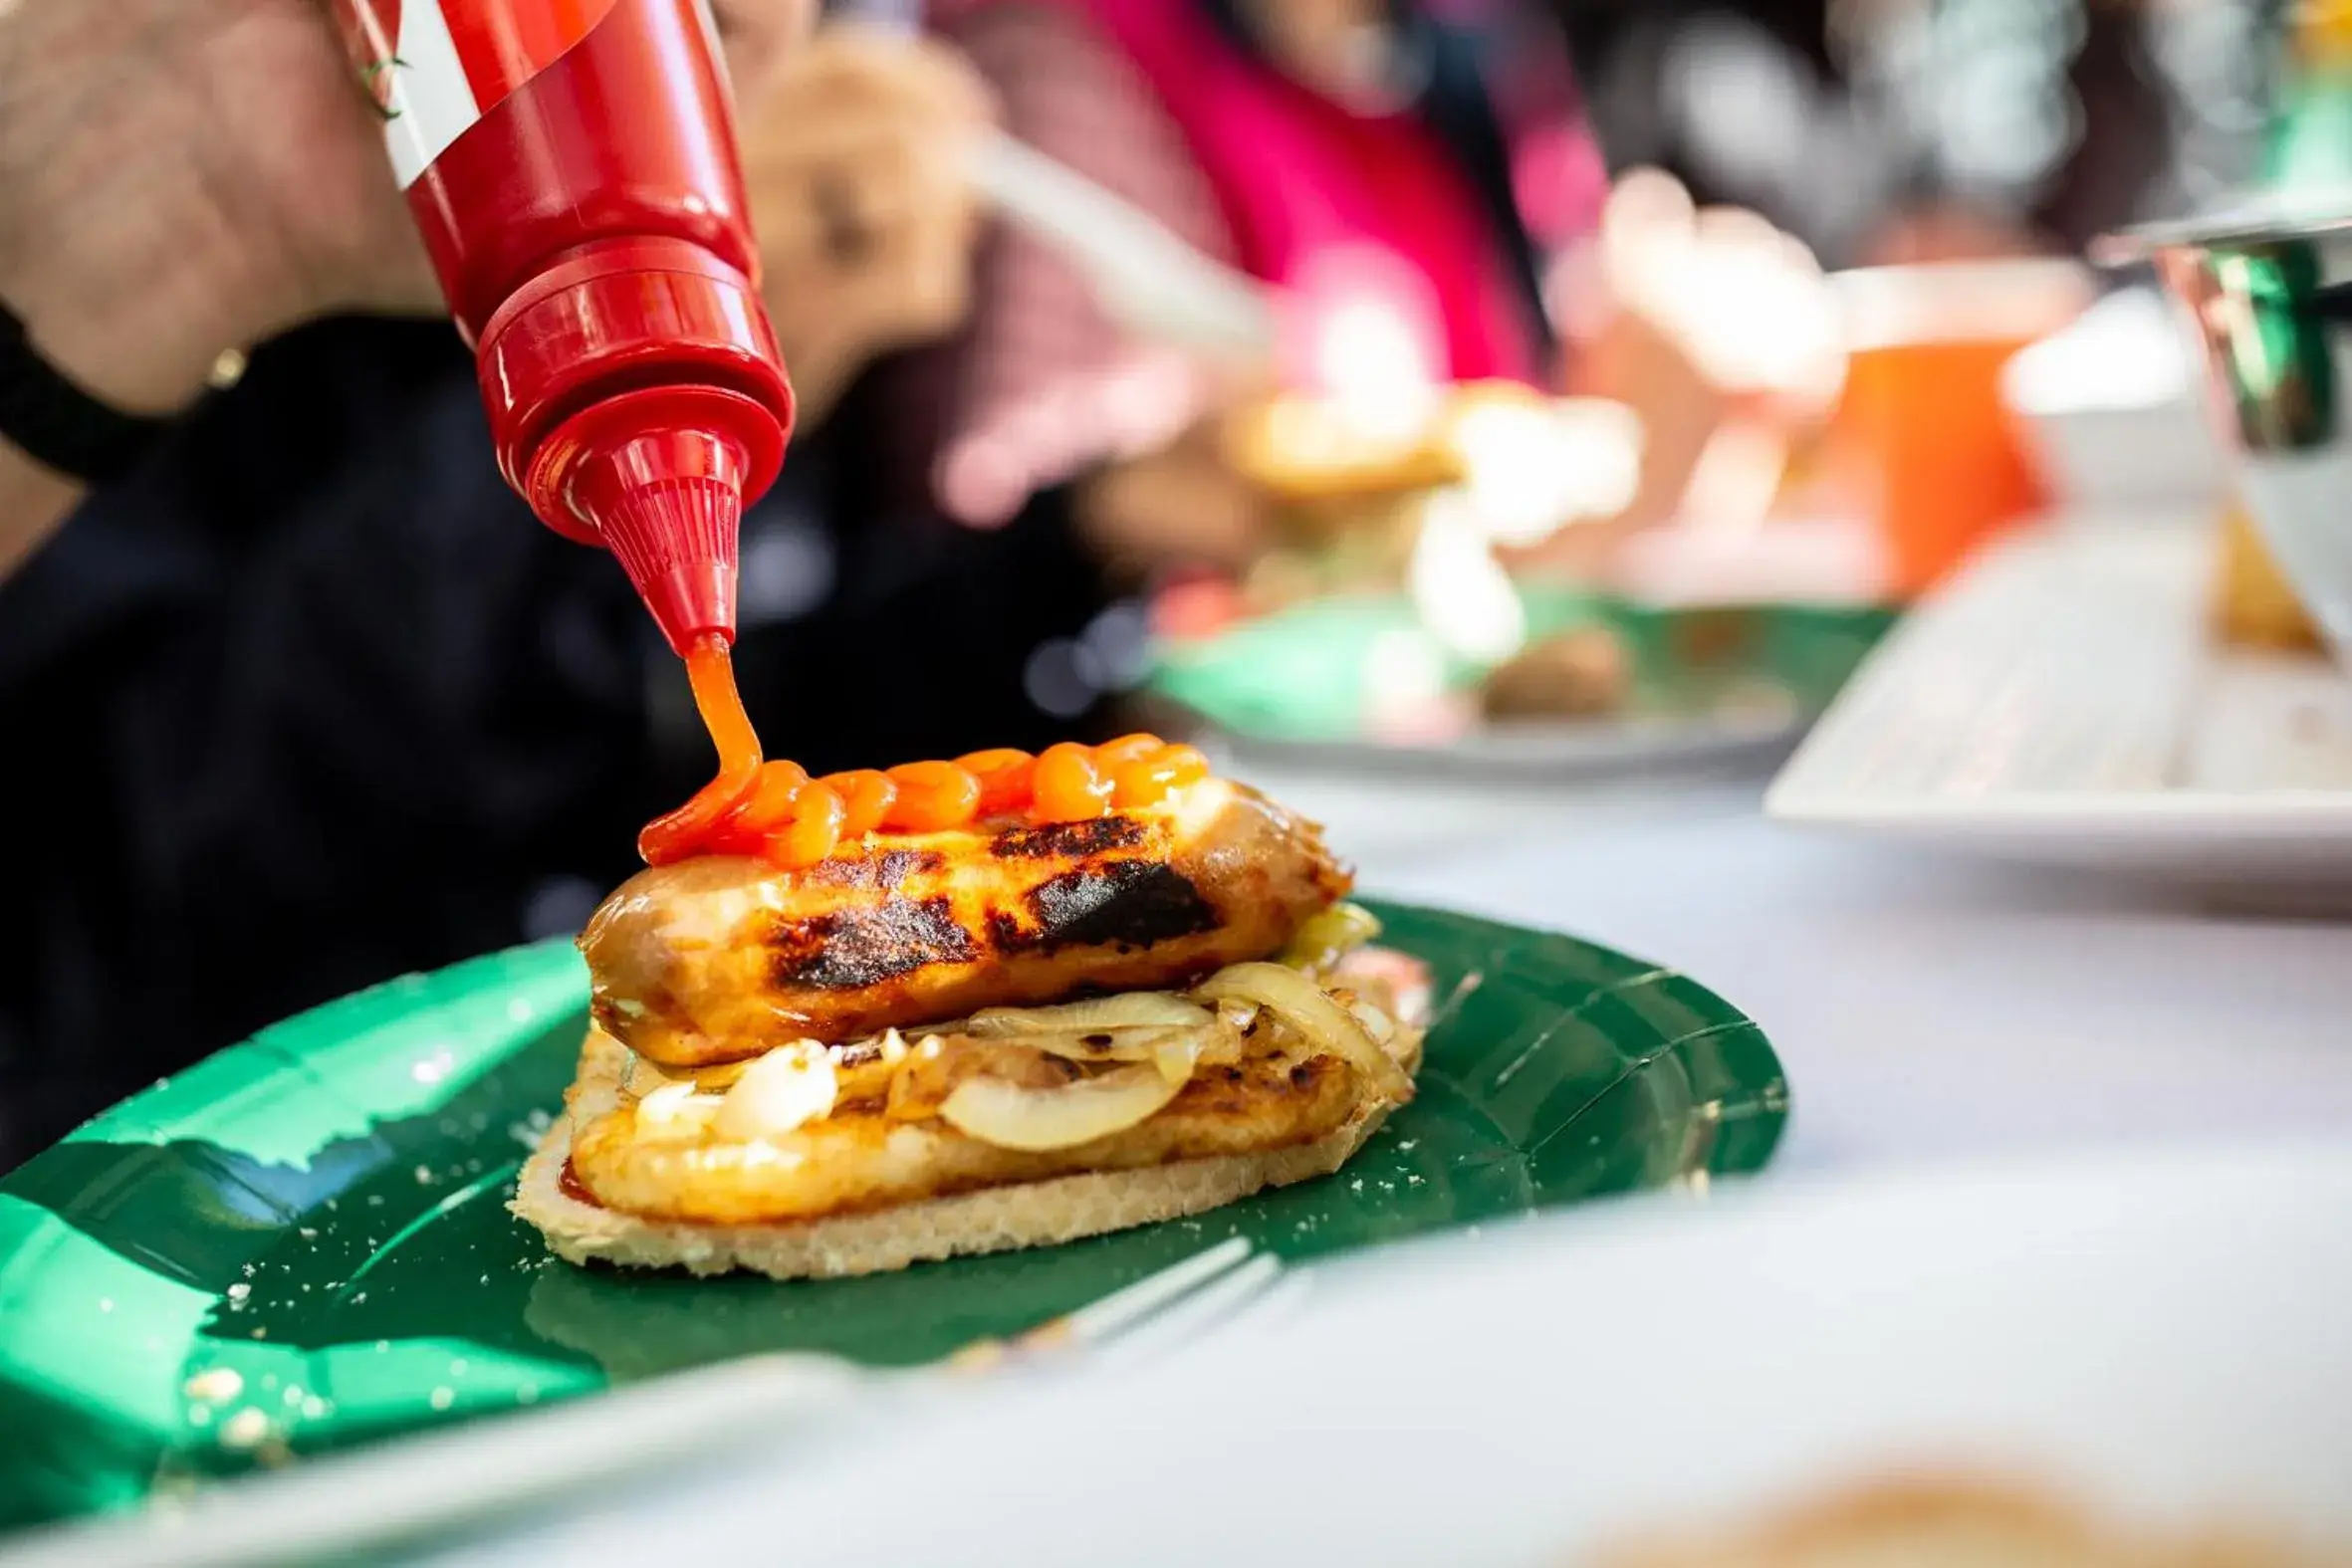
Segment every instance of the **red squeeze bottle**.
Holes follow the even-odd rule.
[[[340,22],[384,121],[389,154],[463,338],[474,348],[501,472],[552,529],[614,554],[670,643],[682,655],[703,636],[734,637],[738,525],[743,507],[775,481],[793,421],[793,397],[758,288],[758,263],[736,151],[725,68],[705,0],[334,0]]]

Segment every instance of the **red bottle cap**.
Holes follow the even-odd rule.
[[[545,523],[571,538],[604,546],[618,559],[672,647],[682,656],[703,633],[735,636],[737,533],[743,507],[767,491],[781,467],[794,409],[765,316],[747,278],[698,246],[671,239],[627,239],[588,247],[518,290],[485,329],[479,356],[482,381],[502,467]]]

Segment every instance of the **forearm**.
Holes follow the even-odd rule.
[[[46,360],[102,401],[129,412],[169,416],[195,399],[216,357],[311,312],[347,274],[311,234],[376,236],[361,221],[381,207],[399,218],[396,199],[359,203],[348,168],[374,168],[382,161],[345,79],[323,11],[248,0],[17,0],[0,4],[0,302],[24,322],[32,344]],[[36,467],[0,435],[0,575],[20,564],[74,507],[77,487]],[[250,93],[223,87],[231,62],[252,74]],[[279,187],[300,188],[300,202],[279,199]]]
[[[5,444],[0,444],[0,581],[5,581],[70,513],[82,493],[78,487],[44,469]]]
[[[152,298],[161,288],[138,291],[109,305],[93,290],[78,300],[76,289],[57,287],[30,271],[19,271],[13,283],[0,271],[0,302],[25,320],[33,349],[81,386],[114,407],[141,414],[168,414],[188,404],[201,389],[210,361],[195,336],[165,330],[164,323],[178,318],[155,315]],[[21,566],[69,516],[85,492],[80,482],[47,468],[0,436],[0,582]]]

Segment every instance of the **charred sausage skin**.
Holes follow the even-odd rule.
[[[1318,828],[1244,786],[1213,779],[1182,790],[1166,805],[1057,825],[1005,819],[932,834],[873,834],[852,850],[796,872],[741,857],[709,857],[644,871],[614,892],[583,932],[596,1023],[639,1054],[664,1066],[694,1066],[734,1060],[804,1036],[832,1042],[961,1016],[985,1007],[1041,1005],[1080,994],[1174,987],[1223,966],[1276,954],[1307,918],[1350,890],[1353,875],[1329,854]]]

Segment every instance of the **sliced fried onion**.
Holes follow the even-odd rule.
[[[735,1141],[784,1135],[830,1114],[836,1095],[836,1080],[830,1051],[814,1040],[776,1048],[750,1063],[726,1095],[712,1126],[719,1136]]]
[[[1349,1003],[1347,1010],[1376,1042],[1385,1047],[1395,1034],[1395,1021],[1378,1007],[1359,998]]]
[[[621,1088],[641,1100],[659,1088],[676,1081],[654,1064],[630,1052],[622,1065],[620,1079]]]
[[[1291,967],[1318,972],[1327,970],[1344,955],[1376,938],[1382,930],[1379,919],[1361,906],[1343,901],[1330,905],[1307,919],[1294,936],[1281,957],[1281,962]]]
[[[886,1094],[891,1076],[908,1052],[909,1046],[895,1028],[865,1039],[827,1047],[836,1077],[836,1099],[850,1102]],[[722,1095],[732,1089],[754,1063],[765,1055],[686,1069],[693,1086],[703,1094]],[[639,1060],[635,1065],[641,1069],[650,1066]]]
[[[690,1079],[664,1082],[646,1091],[637,1101],[635,1111],[638,1128],[648,1135],[660,1137],[696,1137],[708,1128],[722,1104],[717,1097],[698,1093]]]
[[[1009,1041],[1069,1060],[1090,1063],[1133,1062],[1152,1059],[1154,1048],[1161,1037],[1190,1031],[1153,1028],[1124,1028],[1116,1030],[1098,1030],[1085,1034],[1068,1033],[1029,1034],[1006,1037]]]
[[[988,1008],[976,1014],[962,1027],[964,1032],[983,1037],[1068,1034],[1073,1035],[1132,1027],[1202,1027],[1213,1021],[1208,1010],[1168,993],[1129,993],[1054,1006],[1024,1008]]]
[[[1260,1003],[1318,1049],[1340,1057],[1363,1074],[1378,1093],[1399,1104],[1409,1101],[1415,1092],[1410,1076],[1366,1031],[1360,1022],[1302,972],[1279,963],[1245,963],[1223,969],[1196,989],[1195,996],[1212,1001],[1238,999]]]
[[[1248,1044],[1247,1024],[1237,1023],[1221,1009],[1216,1028],[1198,1035],[1200,1042],[1198,1061],[1205,1064],[1228,1065],[1242,1061]],[[1254,1023],[1258,1009],[1253,1007],[1250,1010],[1250,1022]]]
[[[1029,1152],[1068,1148],[1116,1133],[1146,1120],[1172,1100],[1182,1088],[1155,1065],[1139,1063],[1052,1088],[1027,1088],[990,1077],[971,1077],[960,1083],[939,1108],[941,1117],[967,1135],[998,1147]]]
[[[1167,1081],[1179,1089],[1190,1080],[1202,1056],[1204,1042],[1215,1037],[1214,1031],[1170,1031],[1155,1047],[1152,1058],[1154,1065]]]
[[[1035,1047],[1030,1040],[979,1040],[963,1034],[923,1036],[906,1058],[889,1085],[885,1114],[895,1120],[922,1120],[933,1117],[958,1085],[971,1077],[986,1076],[1031,1089],[1060,1088],[1077,1076],[1079,1068]]]
[[[887,1094],[901,1064],[908,1056],[910,1047],[894,1027],[879,1036],[831,1049],[836,1083],[836,1103],[882,1098]]]
[[[681,1070],[688,1074],[683,1081],[690,1081],[701,1093],[724,1094],[742,1075],[756,1057]]]

